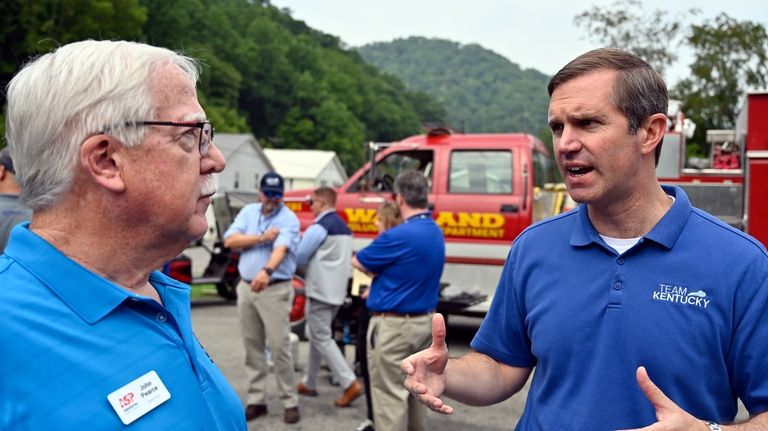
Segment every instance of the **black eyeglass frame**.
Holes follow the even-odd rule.
[[[209,150],[210,146],[214,139],[215,129],[210,121],[206,120],[205,121],[193,122],[181,122],[159,121],[144,121],[126,122],[121,127],[152,126],[188,127],[199,128],[201,131],[199,141],[199,152],[202,157],[206,156]],[[203,138],[206,134],[206,126],[210,127],[210,137],[207,139]],[[106,133],[117,126],[113,126],[102,129],[102,133]]]

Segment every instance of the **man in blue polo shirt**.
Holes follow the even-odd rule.
[[[435,411],[450,414],[454,410],[440,399],[441,395],[472,405],[486,405],[504,400],[520,390],[536,367],[518,430],[737,430],[768,429],[768,270],[768,254],[761,243],[691,205],[682,188],[661,186],[654,174],[666,125],[667,93],[665,82],[647,63],[635,55],[615,49],[597,49],[574,59],[550,80],[549,120],[557,161],[572,198],[582,204],[574,210],[529,227],[514,242],[488,314],[471,345],[474,351],[458,359],[448,359],[444,323],[439,316],[433,320],[433,346],[403,361],[407,388]],[[746,423],[727,425],[736,417],[738,397],[752,416]]]
[[[395,179],[396,202],[405,222],[386,231],[353,257],[353,266],[374,276],[366,304],[371,315],[367,338],[367,350],[375,428],[383,430],[426,430],[425,409],[403,388],[399,363],[403,358],[428,346],[430,339],[429,323],[439,300],[440,283],[445,257],[444,237],[428,209],[428,182],[422,173],[415,171],[405,171]]]
[[[245,366],[249,382],[246,411],[246,420],[250,421],[267,414],[266,395],[268,368],[265,350],[269,346],[274,364],[280,399],[284,408],[284,422],[295,423],[300,420],[293,359],[290,344],[290,325],[289,318],[294,296],[292,278],[296,268],[296,252],[300,237],[299,232],[300,224],[296,214],[283,204],[284,179],[276,172],[268,172],[262,178],[260,184],[260,203],[246,205],[237,215],[234,221],[224,234],[226,248],[242,249],[238,267],[241,279],[237,287],[239,315],[246,353]]]
[[[0,430],[116,430],[128,425],[130,430],[246,430],[241,401],[194,336],[190,319],[190,287],[154,271],[207,231],[205,212],[216,189],[213,174],[223,171],[225,159],[213,143],[213,129],[197,99],[198,63],[167,49],[126,41],[84,41],[65,45],[27,64],[9,83],[6,134],[24,201],[33,211],[31,222],[15,226],[0,262]]]

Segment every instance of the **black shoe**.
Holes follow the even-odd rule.
[[[267,409],[266,405],[260,404],[251,404],[246,407],[245,415],[246,421],[250,421],[259,417],[267,414]]]
[[[373,422],[369,419],[367,419],[358,426],[355,431],[374,431],[374,429]]]

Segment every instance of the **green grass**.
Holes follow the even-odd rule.
[[[210,295],[216,296],[218,295],[215,284],[202,284],[198,285],[191,285],[191,298],[198,298],[206,296],[212,296]]]

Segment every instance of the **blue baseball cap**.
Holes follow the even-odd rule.
[[[275,172],[269,172],[264,174],[260,182],[260,189],[263,193],[268,194],[278,194],[282,195],[284,191],[284,182],[283,177]]]

